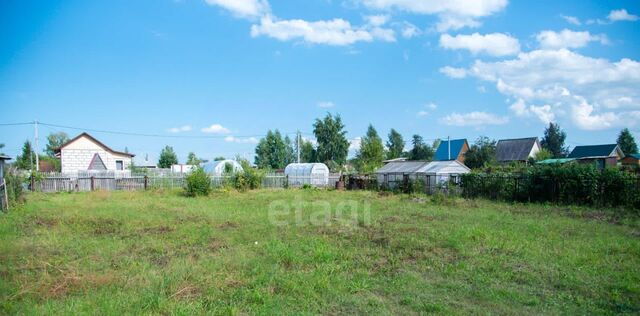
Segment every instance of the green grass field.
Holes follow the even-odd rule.
[[[269,314],[467,314],[472,313],[521,314],[640,314],[640,225],[635,216],[615,217],[596,210],[538,205],[516,205],[479,201],[454,200],[436,203],[428,197],[391,196],[368,192],[345,192],[314,190],[261,190],[247,193],[217,192],[206,198],[185,198],[177,192],[103,192],[68,194],[30,194],[25,205],[0,217],[0,313],[5,314]],[[347,211],[337,214],[346,201],[359,210],[357,220]],[[283,206],[301,210],[284,215]]]

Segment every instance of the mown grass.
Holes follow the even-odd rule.
[[[292,314],[467,314],[471,313],[524,314],[640,314],[640,227],[635,216],[613,217],[606,212],[539,205],[518,205],[462,200],[434,203],[427,197],[392,196],[366,192],[347,192],[308,190],[263,190],[243,193],[221,191],[205,198],[186,198],[175,192],[102,192],[71,194],[31,194],[24,206],[0,217],[0,313],[7,314]],[[304,202],[298,215],[279,216],[290,224],[278,227],[269,218],[269,205],[274,201],[284,204]],[[335,210],[346,200],[361,207],[368,203],[370,214],[361,213],[357,221],[335,215]],[[324,225],[310,225],[311,219],[325,218],[320,203],[328,203],[332,211]]]

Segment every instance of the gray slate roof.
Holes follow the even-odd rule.
[[[537,137],[530,137],[532,138],[510,139],[501,140],[497,143],[496,152],[496,159],[498,162],[517,161],[524,161],[528,160],[531,151],[533,147],[538,141]]]
[[[401,174],[409,173],[413,173],[422,167],[428,164],[428,161],[405,161],[401,162],[392,162],[388,163],[376,171],[375,173],[383,174],[386,173],[403,173]]]

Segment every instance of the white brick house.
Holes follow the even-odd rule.
[[[61,146],[57,150],[56,155],[61,161],[61,173],[67,173],[76,174],[80,171],[120,171],[125,173],[130,166],[134,155],[113,150],[90,135],[86,133],[82,133]]]

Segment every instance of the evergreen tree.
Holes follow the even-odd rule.
[[[638,153],[638,147],[633,136],[629,130],[628,128],[624,128],[620,133],[617,139],[617,143],[622,151],[623,151],[625,155],[634,154],[634,153]]]
[[[421,136],[417,134],[412,136],[412,140],[413,148],[409,151],[408,156],[408,160],[432,160],[434,155],[434,150],[430,146],[426,144]]]
[[[388,140],[386,144],[388,149],[387,155],[387,159],[392,159],[401,157],[403,155],[404,147],[404,141],[402,135],[395,130],[396,129],[391,129],[391,130],[388,136]]]
[[[284,137],[285,149],[285,166],[291,163],[293,163],[297,162],[297,155],[294,144],[291,140],[288,135]]]
[[[222,156],[217,156],[219,157],[215,157],[214,160],[215,161],[221,161],[226,159],[226,158]]]
[[[58,132],[56,133],[52,133],[47,136],[47,144],[44,151],[45,151],[46,155],[50,157],[55,157],[55,151],[59,148],[64,144],[69,141],[69,138],[67,134],[63,132]]]
[[[1,143],[0,144],[0,155],[4,155],[4,152],[3,154],[2,150],[5,146],[5,144]]]
[[[177,155],[175,153],[172,147],[168,146],[164,146],[166,147],[161,150],[158,166],[160,168],[171,168],[171,166],[178,163]]]
[[[335,167],[345,165],[350,144],[346,136],[345,127],[339,115],[333,116],[329,113],[322,119],[316,119],[314,126],[314,134],[318,143],[316,155],[317,161],[326,163]]]
[[[554,158],[561,158],[566,157],[569,148],[565,147],[566,133],[562,130],[558,124],[551,122],[544,132],[544,135],[541,141],[542,148],[549,150],[552,154]]]
[[[374,171],[381,166],[385,156],[384,147],[382,141],[374,127],[370,123],[366,134],[361,141],[360,148],[356,155],[356,163],[357,167],[360,172],[369,173]]]
[[[484,136],[480,136],[476,141],[469,149],[466,153],[464,162],[466,166],[473,169],[476,168],[482,168],[490,165],[495,163],[496,147],[496,141]]]
[[[22,153],[16,159],[15,165],[18,169],[27,170],[35,170],[36,159],[35,158],[35,154],[29,140],[28,140],[23,144]]]

